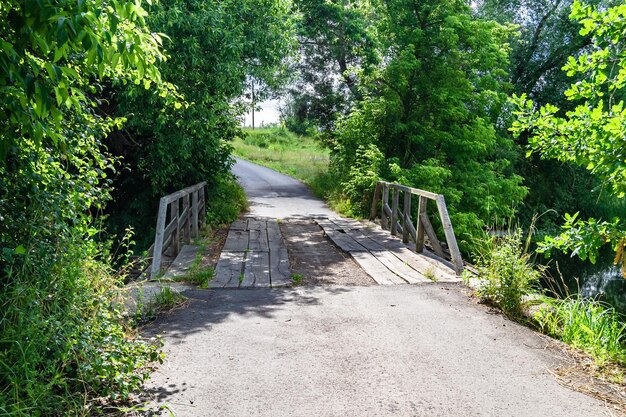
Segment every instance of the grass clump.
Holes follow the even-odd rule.
[[[475,262],[478,273],[479,281],[477,291],[479,295],[500,308],[508,315],[521,318],[525,304],[525,300],[531,293],[536,292],[541,273],[532,263],[528,252],[522,241],[520,230],[512,233],[502,236],[486,236],[480,244],[481,248]],[[466,281],[470,277],[466,271],[464,275]]]
[[[130,397],[149,376],[148,363],[163,360],[158,346],[137,336],[125,316],[120,298],[121,277],[115,275],[106,264],[99,259],[104,254],[95,252],[95,244],[83,241],[74,243],[55,253],[54,263],[48,263],[46,270],[42,269],[41,254],[35,246],[6,269],[3,280],[6,285],[0,286],[1,306],[0,317],[0,414],[15,416],[99,415],[112,411]]]
[[[303,275],[295,273],[292,273],[291,276],[292,281],[294,286],[301,285],[303,279]]]
[[[622,316],[611,307],[597,300],[585,298],[577,294],[563,299],[544,298],[544,306],[536,313],[535,317],[543,332],[557,338],[570,345],[588,352],[601,364],[608,360],[626,366],[626,325]]]

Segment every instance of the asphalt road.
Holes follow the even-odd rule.
[[[547,416],[589,417],[609,415],[601,402],[560,386],[548,371],[562,360],[558,349],[551,348],[550,340],[489,311],[486,307],[470,302],[458,287],[431,284],[420,286],[315,287],[293,289],[207,290],[190,291],[186,295],[192,300],[189,306],[157,320],[148,330],[148,335],[162,335],[168,357],[147,386],[147,393],[157,404],[168,405],[177,417],[224,416],[313,416],[359,417],[368,416],[526,416],[530,417]]]
[[[299,181],[262,166],[237,158],[232,171],[243,187],[250,202],[250,211],[249,215],[257,217],[285,218],[310,217],[334,217],[338,216],[322,201],[313,196],[307,186]]]
[[[155,405],[168,406],[177,417],[226,416],[316,416],[358,417],[367,416],[519,416],[590,417],[611,415],[602,402],[559,385],[549,371],[565,361],[555,342],[507,319],[470,299],[462,285],[429,283],[424,285],[378,286],[321,286],[290,289],[190,290],[185,293],[190,300],[187,306],[160,317],[144,330],[145,336],[162,336],[167,358],[146,385],[145,395]],[[322,202],[313,199],[302,184],[239,160],[235,169],[253,203],[252,215],[279,217],[325,213],[327,209]]]

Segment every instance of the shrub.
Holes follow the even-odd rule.
[[[500,308],[507,314],[514,316],[521,316],[524,304],[524,297],[531,293],[538,283],[541,274],[531,262],[530,255],[523,245],[520,231],[516,231],[510,234],[502,236],[487,236],[481,243],[481,248],[475,262],[479,277],[479,283],[478,294]]]
[[[611,360],[626,366],[626,324],[621,316],[612,308],[596,300],[585,298],[580,295],[576,295],[561,299],[545,299],[546,307],[542,308],[536,315],[536,319],[544,332],[558,338],[568,344],[587,351],[600,363]]]
[[[206,223],[211,226],[229,223],[235,220],[241,212],[247,210],[248,206],[247,198],[242,187],[231,176],[226,178],[220,178],[212,188],[208,190],[206,203],[207,213]]]

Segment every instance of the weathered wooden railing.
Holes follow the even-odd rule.
[[[171,247],[175,257],[180,251],[181,240],[185,243],[190,243],[192,235],[196,239],[199,235],[199,224],[205,220],[205,188],[206,182],[202,182],[161,198],[159,208],[154,244],[149,252],[152,252],[152,263],[150,276],[155,278],[160,272],[161,262],[163,253]]]
[[[444,196],[426,191],[397,184],[379,181],[376,186],[369,220],[375,220],[378,210],[378,205],[382,193],[381,216],[381,225],[383,229],[390,230],[392,235],[402,234],[403,243],[409,243],[409,237],[415,242],[415,249],[416,253],[422,253],[424,248],[424,235],[426,234],[435,254],[443,258],[445,254],[437,237],[427,212],[427,205],[429,200],[435,201],[444,231],[449,252],[456,274],[460,275],[463,270],[463,263],[446,205]],[[412,199],[414,195],[419,196],[419,202],[417,218],[417,227],[415,227],[411,219],[411,211]],[[400,196],[403,192],[403,203],[402,212],[400,212]],[[392,195],[390,204],[390,190]]]

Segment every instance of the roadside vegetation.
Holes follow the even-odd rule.
[[[0,302],[0,413],[8,415],[95,415],[115,412],[147,378],[146,364],[161,358],[157,345],[141,339],[119,306],[130,258],[150,246],[159,197],[203,180],[207,182],[207,221],[213,225],[231,221],[245,206],[245,197],[229,172],[233,153],[299,177],[344,214],[365,215],[376,180],[383,179],[444,194],[463,250],[475,258],[486,280],[483,294],[510,314],[518,315],[537,280],[519,236],[480,243],[487,228],[505,218],[528,229],[535,213],[547,213],[537,226],[546,238],[538,245],[541,252],[564,251],[595,263],[603,246],[609,246],[626,277],[626,154],[626,70],[626,6],[616,0],[558,1],[452,0],[416,1],[235,0],[87,1],[72,2],[6,0],[0,3]],[[546,301],[548,308],[540,316],[540,328],[591,352],[596,358],[624,364],[622,319],[601,302],[573,297]],[[251,103],[282,93],[286,100],[281,127],[242,132],[239,122]],[[206,270],[191,278],[203,285],[211,276]]]
[[[107,2],[99,0],[72,2],[7,0],[0,4],[0,237],[0,414],[13,416],[110,415],[120,411],[150,373],[149,363],[162,360],[158,342],[139,338],[134,319],[123,311],[129,261],[148,247],[152,239],[159,197],[200,181],[207,181],[207,219],[212,225],[230,221],[238,215],[246,199],[230,174],[230,141],[238,132],[238,117],[244,112],[241,97],[252,77],[257,81],[259,94],[284,82],[284,63],[293,50],[293,19],[288,1],[237,0],[224,2],[130,1]],[[158,295],[160,305],[176,303],[175,296],[166,290]],[[210,274],[206,273],[192,277],[203,285]]]
[[[626,388],[626,318],[610,306],[598,300],[584,297],[577,293],[561,295],[562,291],[548,291],[541,288],[538,281],[549,278],[545,276],[545,268],[535,264],[528,250],[529,240],[524,241],[520,229],[503,236],[485,236],[477,257],[476,270],[471,272],[466,270],[463,275],[464,280],[472,287],[480,298],[500,309],[509,317],[526,324],[589,354],[595,362],[597,367],[596,372],[601,378]]]

